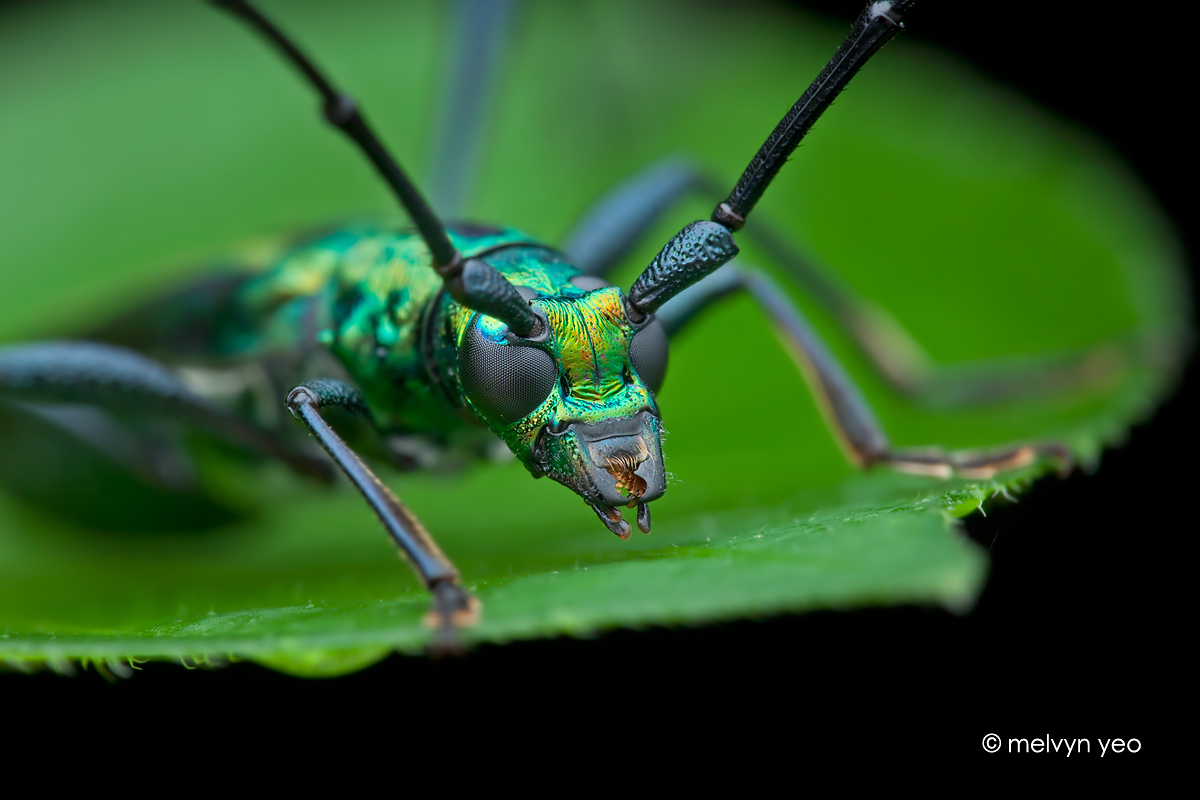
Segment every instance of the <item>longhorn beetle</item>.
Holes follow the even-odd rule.
[[[281,29],[245,0],[212,0],[275,47],[319,95],[324,118],[356,144],[393,192],[414,225],[413,231],[376,226],[343,227],[292,249],[267,270],[205,280],[122,317],[86,341],[29,343],[0,349],[0,400],[16,403],[88,442],[121,444],[123,464],[147,484],[169,487],[176,478],[171,451],[151,428],[122,426],[128,414],[175,420],[224,441],[283,461],[300,474],[328,481],[333,464],[354,483],[433,596],[430,619],[442,648],[455,648],[458,628],[475,620],[480,605],[460,584],[460,575],[416,517],[376,476],[359,452],[411,469],[423,463],[411,437],[504,442],[535,478],[548,477],[578,494],[610,532],[625,540],[632,531],[621,510],[636,507],[636,526],[651,532],[650,504],[664,494],[663,421],[655,396],[667,372],[668,340],[714,301],[735,292],[747,293],[800,355],[806,377],[850,458],[861,467],[882,466],[923,474],[983,477],[1048,456],[1066,459],[1064,448],[1051,444],[1014,446],[986,454],[894,450],[859,392],[787,295],[763,274],[736,263],[736,235],[799,142],[861,67],[902,28],[901,17],[913,0],[882,0],[868,4],[831,60],[779,123],[710,219],[691,222],[669,240],[626,292],[604,277],[666,208],[693,190],[714,192],[711,180],[679,161],[660,162],[616,187],[586,214],[560,251],[511,228],[445,224],[378,138],[360,109]],[[792,267],[808,289],[840,319],[886,376],[902,385],[916,380],[899,357],[907,335],[865,303],[823,280],[757,222],[745,230],[767,253]],[[299,425],[266,426],[244,407],[224,403],[173,368],[194,358],[260,366]],[[470,113],[451,118],[452,125],[470,125]],[[994,397],[997,386],[984,383],[975,390]],[[309,434],[325,451],[324,456],[309,446]]]

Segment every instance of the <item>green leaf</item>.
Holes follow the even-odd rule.
[[[1026,360],[1092,348],[1104,380],[1054,395],[964,409],[919,406],[888,388],[827,314],[796,290],[795,298],[846,365],[898,446],[989,447],[1015,441],[1060,441],[1086,466],[1152,410],[1173,379],[1188,332],[1177,245],[1145,191],[1105,147],[954,61],[900,38],[877,56],[819,125],[755,211],[830,266],[849,286],[891,311],[939,364]],[[796,370],[750,301],[733,298],[676,342],[662,397],[671,488],[654,507],[654,533],[621,542],[562,487],[532,480],[517,464],[478,465],[452,475],[386,476],[437,537],[485,608],[468,641],[494,641],[875,604],[926,603],[969,609],[986,575],[986,559],[954,522],[996,493],[1021,490],[1050,465],[1038,465],[983,483],[855,471],[845,463]],[[320,124],[309,91],[245,30],[200,4],[25,5],[5,10],[0,40],[0,219],[0,339],[12,341],[69,335],[163,289],[255,238],[363,215],[396,215],[387,193],[353,151]],[[254,516],[213,530],[158,534],[84,531],[0,499],[0,657],[21,668],[88,659],[117,669],[126,658],[248,659],[301,675],[333,675],[358,669],[394,650],[422,651],[427,598],[362,502],[346,488],[319,492],[270,467],[250,473],[231,467],[223,479],[259,495]],[[845,28],[766,8],[547,3],[528,5],[515,28],[486,148],[473,216],[516,226],[557,243],[586,205],[614,183],[668,153],[684,152],[730,185],[783,111],[832,53]],[[275,12],[357,97],[405,164],[422,178],[448,20],[442,7],[278,3]],[[656,226],[621,269],[624,285],[684,223],[709,215],[711,202],[694,201]],[[746,259],[775,268],[748,245]]]

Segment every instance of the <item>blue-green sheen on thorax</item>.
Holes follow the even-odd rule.
[[[266,271],[246,279],[234,293],[212,334],[213,354],[223,360],[258,360],[271,365],[282,384],[332,376],[350,380],[363,393],[376,426],[384,433],[411,433],[444,439],[460,429],[487,425],[527,462],[538,430],[561,419],[597,421],[655,407],[651,392],[629,369],[629,343],[634,331],[625,316],[621,294],[615,287],[586,292],[569,282],[581,273],[560,254],[513,229],[450,234],[465,257],[481,257],[503,274],[546,314],[557,334],[543,347],[560,364],[562,391],[555,391],[528,417],[505,425],[476,410],[459,377],[457,351],[477,313],[456,303],[443,291],[441,279],[431,267],[428,250],[417,235],[376,227],[341,229],[287,253]],[[478,324],[498,337],[506,333],[503,324],[484,316]]]
[[[243,283],[232,300],[233,313],[223,316],[229,323],[215,331],[214,349],[217,356],[234,359],[261,358],[291,361],[294,373],[285,379],[294,382],[329,376],[330,360],[319,356],[322,350],[332,355],[342,377],[349,377],[364,395],[380,430],[435,434],[470,423],[453,395],[431,382],[421,348],[425,343],[434,355],[446,349],[424,340],[424,334],[446,333],[444,320],[428,318],[443,282],[431,267],[428,249],[414,233],[374,227],[356,227],[338,230],[282,256],[271,268]],[[456,245],[469,256],[509,243],[531,242],[530,238],[511,230],[471,238],[453,235]],[[436,310],[441,318],[456,305],[447,299]]]

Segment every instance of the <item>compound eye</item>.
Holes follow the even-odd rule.
[[[505,424],[511,424],[529,415],[543,403],[557,384],[559,372],[552,356],[537,348],[494,341],[482,334],[478,317],[470,325],[458,352],[460,377],[466,394],[477,409],[488,419]]]
[[[643,382],[657,395],[664,381],[668,363],[668,341],[665,329],[661,322],[656,318],[635,334],[630,344],[630,362]]]

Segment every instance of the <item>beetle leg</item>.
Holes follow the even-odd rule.
[[[614,187],[590,207],[572,229],[563,248],[575,265],[588,275],[605,276],[632,248],[643,234],[672,206],[693,190],[715,197],[719,190],[696,166],[682,156],[671,156],[658,161]]]
[[[433,596],[433,608],[427,620],[437,631],[436,652],[453,653],[462,650],[456,629],[476,622],[480,609],[480,603],[462,588],[458,571],[442,552],[418,519],[339,436],[321,415],[321,410],[333,407],[356,413],[366,413],[366,403],[353,387],[339,381],[317,380],[301,384],[289,393],[286,403],[293,416],[304,425],[361,493]]]
[[[1110,342],[1070,352],[948,366],[936,365],[912,335],[886,309],[857,293],[810,255],[785,240],[768,225],[749,223],[743,233],[773,261],[796,278],[808,295],[821,304],[851,336],[879,374],[901,393],[927,407],[947,408],[1057,392],[1109,383],[1117,378],[1129,359],[1121,344]]]
[[[928,407],[955,407],[1105,384],[1115,379],[1130,359],[1120,344],[1108,343],[1069,353],[949,366],[936,365],[917,341],[887,310],[857,293],[817,259],[783,237],[760,219],[747,223],[740,234],[798,281],[803,289],[841,324],[883,378],[910,399]],[[564,249],[587,275],[605,276],[625,257],[645,231],[673,206],[691,193],[707,199],[718,194],[715,181],[682,156],[671,156],[658,161],[614,187],[585,213],[568,237]],[[706,290],[713,290],[723,280],[712,276]]]
[[[440,97],[440,106],[434,133],[429,184],[430,201],[441,216],[451,220],[460,220],[469,203],[485,138],[487,120],[513,5],[509,0],[459,0],[454,11],[454,30],[448,47],[447,70]]]
[[[1055,444],[1020,445],[989,453],[944,453],[933,450],[895,451],[865,399],[800,311],[783,290],[764,274],[730,263],[725,268],[683,291],[660,309],[658,316],[671,336],[678,332],[702,310],[721,298],[739,290],[748,293],[768,315],[804,376],[827,421],[851,461],[862,468],[884,464],[901,471],[945,477],[953,475],[982,479],[1004,470],[1026,465],[1043,455],[1056,457],[1065,468],[1068,457],[1067,449]]]
[[[203,530],[231,522],[244,515],[199,479],[191,453],[169,427],[164,430],[153,420],[121,420],[94,406],[11,402],[0,398],[0,483],[6,494],[53,517],[92,529],[128,532]]]
[[[205,431],[224,440],[282,460],[299,473],[325,480],[333,477],[327,465],[320,460],[293,450],[262,429],[213,405],[192,392],[164,365],[131,350],[93,342],[39,342],[0,348],[0,397],[13,401],[37,404],[81,404],[97,407],[115,415],[174,420]]]

